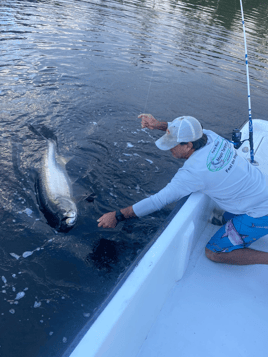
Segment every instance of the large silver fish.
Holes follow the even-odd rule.
[[[66,171],[66,160],[57,154],[57,145],[54,139],[47,138],[47,148],[42,160],[41,170],[40,171],[36,186],[38,202],[40,208],[48,222],[52,227],[59,231],[67,231],[74,226],[77,220],[77,215],[78,213],[76,205],[73,199],[72,185],[69,177]]]

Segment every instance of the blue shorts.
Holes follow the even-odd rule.
[[[247,215],[232,215],[226,212],[224,215],[225,220],[229,219],[225,225],[220,228],[207,244],[206,248],[214,252],[230,252],[237,249],[245,248],[249,247],[252,243],[267,234],[268,234],[268,216],[264,216],[259,218],[254,218]]]

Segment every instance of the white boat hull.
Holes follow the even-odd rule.
[[[214,284],[217,292],[217,278],[222,279],[218,274],[226,274],[227,268],[223,269],[227,265],[221,265],[210,262],[204,255],[204,249],[207,242],[218,228],[209,224],[209,218],[217,205],[207,196],[200,193],[193,193],[157,240],[140,261],[113,298],[90,328],[72,353],[70,357],[128,357],[183,356],[187,357],[194,356],[251,356],[247,354],[237,354],[237,347],[230,355],[230,347],[226,348],[221,355],[213,353],[213,340],[210,346],[193,348],[191,341],[195,340],[193,335],[189,335],[186,343],[189,327],[197,316],[204,319],[206,315],[215,313],[210,307],[210,301],[205,301],[202,297],[206,284]],[[261,120],[254,120],[254,132],[255,158],[263,172],[268,175],[268,162],[266,155],[268,148],[268,122]],[[178,290],[183,299],[178,301],[178,315],[174,322],[171,316],[164,316],[165,325],[156,321],[167,299]],[[172,325],[172,332],[177,327],[179,332],[173,334],[171,346],[189,346],[182,352],[169,350],[162,340],[162,353],[155,351],[152,346],[159,344],[154,336],[160,341],[165,329],[171,334],[170,328]],[[187,299],[193,303],[199,301],[202,309],[206,308],[205,314],[198,315],[199,311],[194,312],[194,306],[189,306]],[[250,145],[246,141],[239,150],[239,154],[248,159],[249,152],[243,152],[243,148]],[[199,280],[199,274],[194,269],[200,259],[203,273]],[[200,323],[195,326],[199,333],[206,335],[205,326]],[[235,296],[240,296],[236,286],[237,278],[231,279]],[[248,124],[242,128],[242,140],[248,137]],[[149,332],[153,325],[160,326],[153,335]],[[217,329],[217,315],[220,311],[216,311],[215,317],[215,324],[211,331]],[[184,285],[189,294],[194,294],[194,298],[182,292]],[[209,276],[214,278],[205,279],[207,269],[211,269]],[[238,273],[238,280],[242,267],[235,268],[234,272]],[[219,309],[225,300],[216,303]],[[149,333],[150,344],[149,348],[146,339]],[[191,265],[185,274],[191,256]],[[210,347],[212,349],[210,354],[207,353]],[[265,313],[268,318],[268,307]],[[246,288],[242,287],[243,295]],[[156,333],[161,330],[160,336]],[[237,336],[242,335],[240,330]],[[256,352],[254,355],[262,356]],[[221,296],[219,291],[217,298]],[[173,304],[171,300],[168,306]],[[214,341],[215,347],[218,341]],[[181,338],[181,342],[176,340]]]

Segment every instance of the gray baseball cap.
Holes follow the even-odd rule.
[[[162,150],[169,150],[173,148],[182,142],[191,142],[195,141],[199,139],[203,136],[203,132],[202,127],[200,123],[196,118],[189,116],[183,116],[175,119],[170,123],[166,132],[162,137],[155,142],[157,147]]]

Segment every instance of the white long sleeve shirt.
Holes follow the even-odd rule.
[[[139,217],[152,213],[177,200],[194,192],[202,192],[206,194],[210,197],[224,210],[234,214],[246,214],[254,218],[261,217],[268,214],[268,183],[266,177],[257,167],[252,165],[245,159],[239,156],[233,146],[229,141],[209,130],[203,130],[208,137],[206,146],[194,152],[185,162],[182,168],[179,169],[169,184],[157,193],[133,205],[134,213]]]

